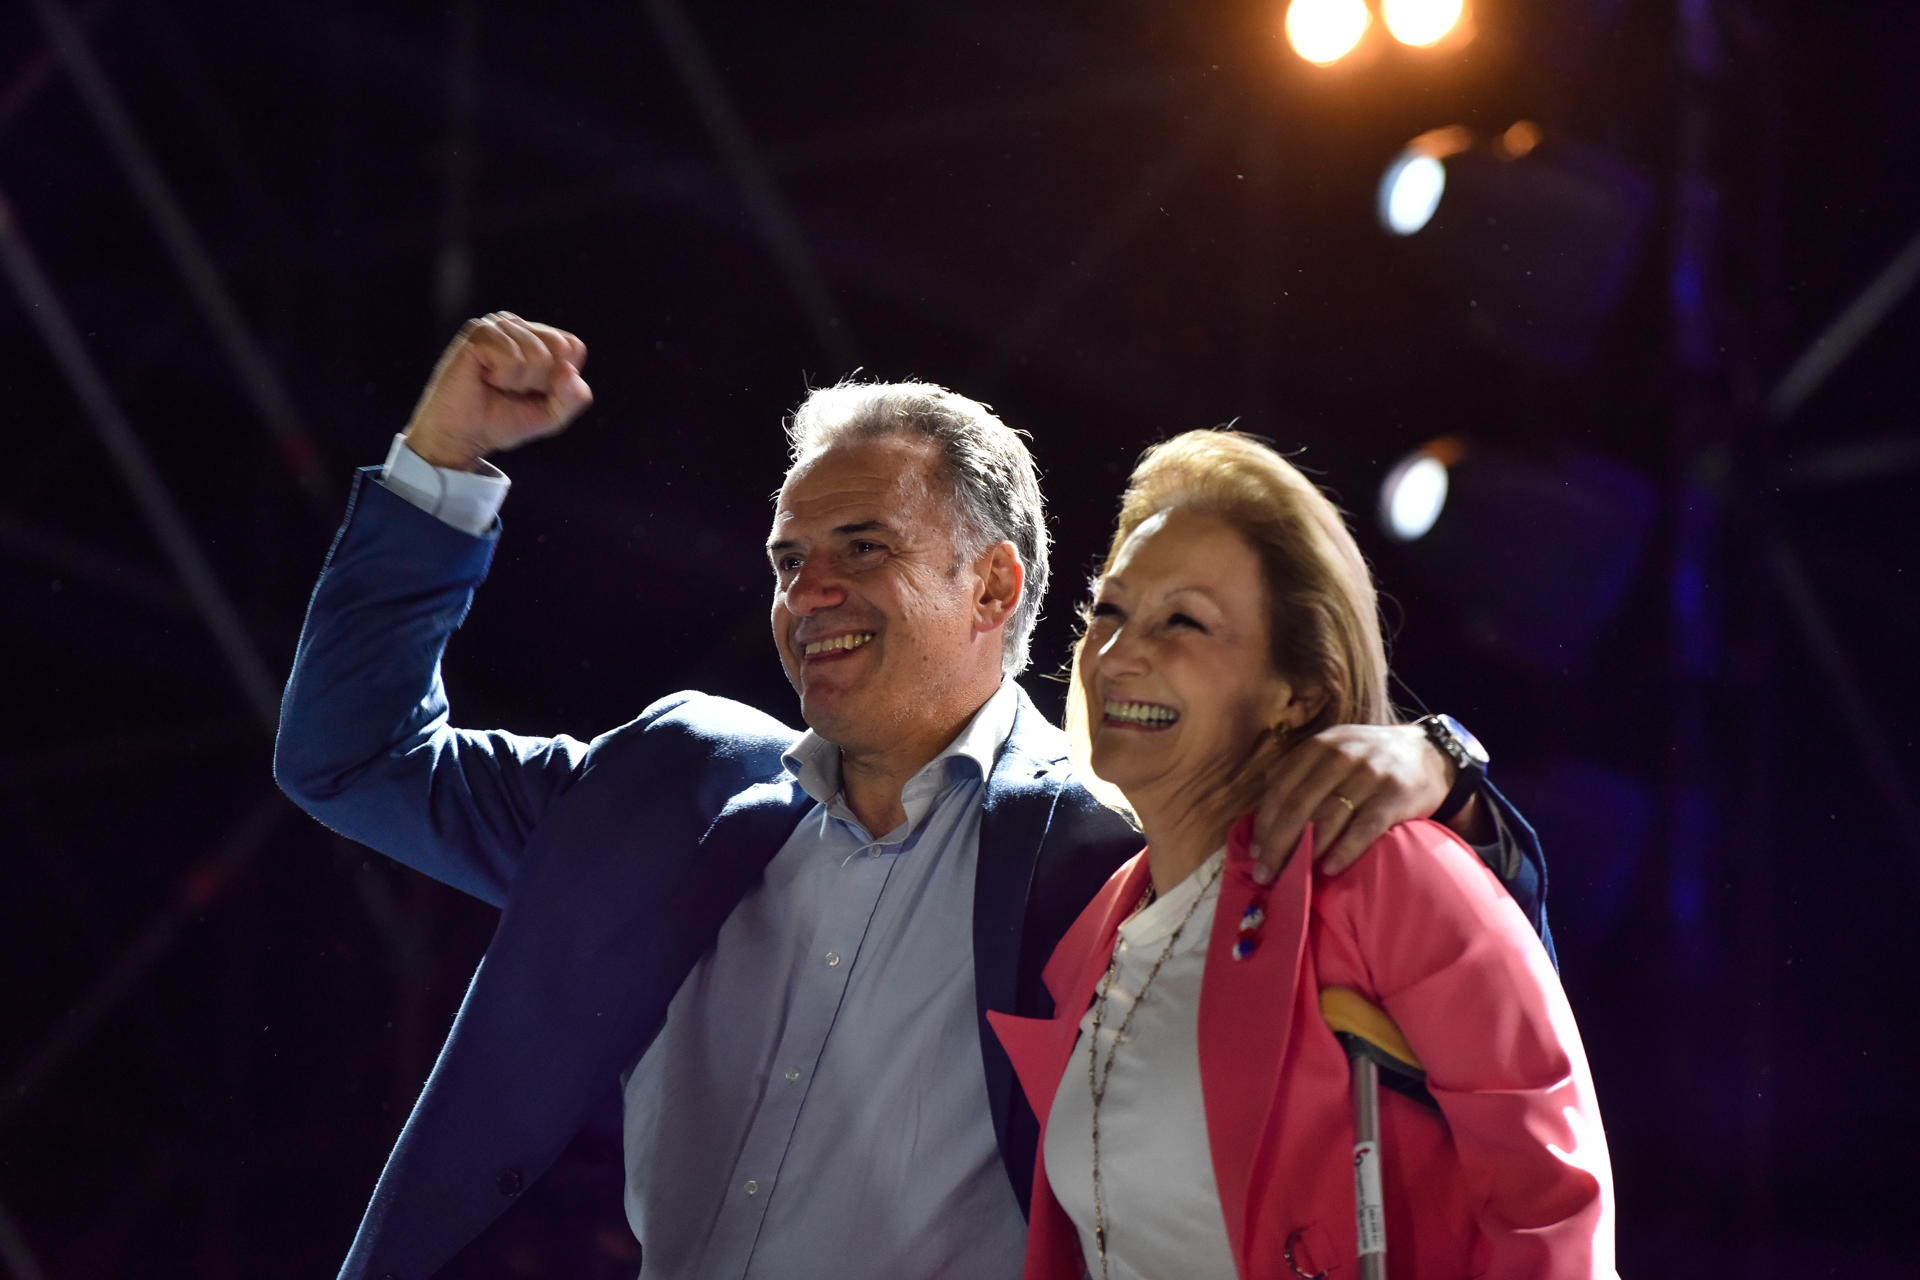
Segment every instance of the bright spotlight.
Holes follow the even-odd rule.
[[[1378,189],[1377,210],[1382,225],[1392,234],[1409,237],[1427,225],[1436,211],[1446,188],[1446,160],[1466,150],[1472,143],[1471,133],[1462,126],[1432,130],[1409,143],[1384,172]]]
[[[1385,531],[1396,541],[1409,542],[1419,539],[1431,530],[1445,505],[1449,487],[1448,466],[1430,446],[1403,459],[1388,475],[1381,489],[1380,514]]]
[[[1523,457],[1456,437],[1431,440],[1395,467],[1379,493],[1379,516],[1387,536],[1398,543],[1393,575],[1440,594],[1474,642],[1535,667],[1564,675],[1589,661],[1620,612],[1645,560],[1660,507],[1659,490],[1648,476],[1615,461],[1577,448],[1534,446]]]
[[[1548,138],[1533,121],[1520,121],[1498,134],[1478,134],[1461,125],[1428,131],[1410,141],[1380,177],[1375,199],[1377,219],[1387,233],[1404,241],[1406,255],[1461,301],[1473,300],[1467,322],[1477,336],[1570,368],[1590,357],[1595,340],[1617,307],[1643,242],[1654,204],[1654,186],[1644,173],[1622,159],[1563,137]]]
[[[1287,35],[1294,49],[1303,59],[1318,65],[1329,65],[1350,53],[1360,41],[1372,18],[1364,0],[1293,0],[1287,11],[1284,24]]]
[[[1394,234],[1403,236],[1415,233],[1428,223],[1444,192],[1446,171],[1441,161],[1428,155],[1404,154],[1388,168],[1381,181],[1379,195],[1379,214],[1385,227]]]
[[[1382,15],[1388,29],[1395,39],[1410,46],[1425,47],[1436,44],[1457,27],[1465,9],[1464,0],[1383,0]]]

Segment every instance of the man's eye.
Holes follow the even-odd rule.
[[[878,552],[884,549],[881,544],[872,541],[858,540],[850,543],[850,550],[855,554],[863,555]]]
[[[773,563],[776,573],[782,574],[797,571],[801,563],[798,556],[787,555],[776,558]]]

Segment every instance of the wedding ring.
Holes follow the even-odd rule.
[[[1337,792],[1332,794],[1332,798],[1343,804],[1348,810],[1350,814],[1357,812],[1355,804],[1345,796]]]

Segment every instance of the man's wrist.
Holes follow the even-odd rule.
[[[433,466],[472,473],[480,471],[485,455],[464,441],[448,438],[433,432],[410,428],[401,435],[407,446],[424,461]]]
[[[470,535],[481,536],[492,528],[510,484],[509,479],[492,464],[481,461],[472,472],[432,465],[415,451],[404,434],[395,436],[380,476],[381,483],[425,512]]]
[[[1477,738],[1452,716],[1442,713],[1424,716],[1415,722],[1425,733],[1430,743],[1452,767],[1453,777],[1450,792],[1431,816],[1437,821],[1447,823],[1463,810],[1486,777],[1490,757]]]

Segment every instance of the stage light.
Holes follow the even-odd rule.
[[[1394,467],[1382,485],[1380,500],[1380,514],[1384,529],[1394,541],[1407,542],[1417,540],[1430,531],[1444,508],[1449,488],[1448,465],[1441,455],[1447,442],[1439,441],[1407,457]]]
[[[1328,65],[1342,59],[1356,47],[1371,21],[1371,15],[1364,0],[1293,0],[1286,13],[1284,23],[1287,36],[1295,51],[1304,59],[1317,65]]]
[[[1621,159],[1522,121],[1495,135],[1477,135],[1457,125],[1415,137],[1383,173],[1376,196],[1376,215],[1387,232],[1407,242],[1406,253],[1466,306],[1470,326],[1482,336],[1568,368],[1590,358],[1595,338],[1615,308],[1639,254],[1655,202],[1653,184],[1640,169]]]
[[[1386,172],[1380,186],[1380,216],[1387,229],[1395,235],[1410,235],[1424,227],[1437,207],[1445,188],[1445,169],[1441,161],[1427,155],[1403,155]]]
[[[1658,492],[1646,475],[1610,459],[1572,446],[1534,447],[1525,454],[1450,437],[1433,441],[1396,465],[1380,491],[1380,519],[1389,537],[1404,548],[1393,554],[1399,570],[1445,600],[1474,642],[1526,663],[1561,672],[1582,666],[1597,652],[1646,558],[1657,508]]]
[[[1378,187],[1377,213],[1385,229],[1397,236],[1413,235],[1428,224],[1444,195],[1446,184],[1446,160],[1471,146],[1471,133],[1463,127],[1454,126],[1425,133],[1411,142],[1387,168]]]
[[[1522,120],[1514,123],[1502,134],[1499,146],[1509,157],[1517,159],[1528,154],[1538,147],[1543,137],[1540,126],[1532,121]]]
[[[1458,27],[1464,12],[1464,0],[1383,0],[1382,17],[1390,33],[1403,44],[1418,47],[1427,47],[1437,43]]]

